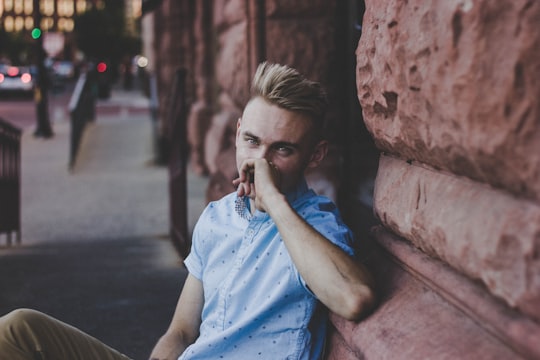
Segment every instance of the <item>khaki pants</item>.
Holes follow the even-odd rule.
[[[129,358],[92,337],[73,327],[37,311],[26,309],[18,309],[0,318],[0,360],[17,360],[21,359],[42,360],[97,360],[125,360]]]

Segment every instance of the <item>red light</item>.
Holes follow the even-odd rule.
[[[19,72],[19,68],[14,66],[12,66],[8,68],[7,73],[10,76],[16,76]]]
[[[1,74],[0,72],[0,83],[4,81],[4,74]]]
[[[107,70],[107,66],[106,63],[102,62],[101,62],[97,64],[97,71],[101,73],[105,72]]]
[[[31,76],[29,73],[25,73],[21,75],[21,80],[23,83],[27,83],[31,82],[32,77]]]

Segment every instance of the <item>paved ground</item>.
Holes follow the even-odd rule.
[[[0,315],[18,307],[30,307],[43,311],[80,328],[136,359],[145,359],[158,338],[167,327],[186,274],[169,238],[167,170],[153,165],[152,127],[147,108],[149,102],[137,91],[126,92],[115,90],[111,99],[99,103],[97,120],[87,128],[76,165],[72,172],[68,172],[69,138],[69,124],[66,113],[55,110],[53,128],[56,136],[47,140],[33,138],[33,128],[25,129],[22,142],[22,245],[7,248],[4,239],[0,235]],[[191,227],[203,207],[206,181],[190,173],[188,177],[189,221]]]

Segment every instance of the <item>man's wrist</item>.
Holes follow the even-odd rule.
[[[279,192],[269,195],[265,200],[266,212],[270,215],[271,215],[277,211],[281,211],[282,207],[285,206],[289,206],[286,198],[285,195]]]

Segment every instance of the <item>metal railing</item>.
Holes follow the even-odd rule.
[[[17,243],[21,243],[21,176],[20,165],[21,161],[20,152],[21,130],[0,118],[0,234],[5,233],[7,237],[7,244],[9,247],[12,243],[12,233],[16,232],[16,239]]]
[[[186,69],[179,69],[176,73],[171,89],[166,118],[168,123],[169,135],[169,149],[168,160],[169,178],[170,212],[171,228],[170,230],[172,243],[183,258],[187,257],[191,247],[191,242],[188,234],[187,211],[187,137],[186,133],[187,127],[187,118],[186,89]]]
[[[70,142],[69,170],[73,169],[84,130],[87,123],[95,120],[96,109],[97,87],[96,82],[93,77],[91,72],[81,74],[76,84],[71,98],[68,107],[70,114],[71,127]]]
[[[155,74],[149,74],[147,78],[148,82],[149,107],[150,111],[152,126],[152,135],[154,158],[154,163],[158,165],[164,165],[167,163],[164,145],[164,140],[162,135],[160,131],[159,114],[159,98],[157,82],[157,78]]]

